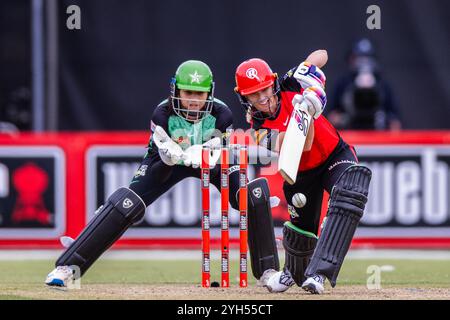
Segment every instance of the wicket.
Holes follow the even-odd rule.
[[[229,146],[224,146],[221,151],[221,159],[220,163],[221,167],[220,174],[221,192],[221,287],[229,287],[229,195],[229,163],[230,157]],[[239,207],[240,215],[239,224],[240,254],[239,263],[240,287],[247,287],[247,237],[248,239],[247,222],[247,185],[248,163],[248,151],[246,146],[238,146],[234,145],[231,147],[239,149]],[[209,190],[210,180],[210,170],[209,163],[210,149],[205,147],[202,151],[201,180],[202,200],[202,287],[210,287],[210,194]]]

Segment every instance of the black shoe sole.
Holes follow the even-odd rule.
[[[318,292],[313,284],[308,284],[304,286],[302,286],[302,289],[312,294],[319,294],[319,292]]]

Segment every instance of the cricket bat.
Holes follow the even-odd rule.
[[[295,105],[292,113],[289,122],[284,138],[279,155],[278,164],[278,170],[285,181],[292,185],[295,183],[301,158],[310,126],[312,122],[312,117],[308,112],[307,104],[303,102],[303,103]]]

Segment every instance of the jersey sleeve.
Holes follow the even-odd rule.
[[[147,158],[153,156],[158,156],[158,149],[152,138],[156,126],[162,127],[168,133],[168,125],[169,113],[168,106],[162,103],[157,106],[153,112],[150,123],[150,128],[151,134],[147,148],[148,148],[147,152],[144,158]]]
[[[216,129],[220,131],[222,134],[222,143],[223,145],[227,145],[228,138],[227,130],[229,130],[233,129],[233,117],[232,112],[226,104],[221,101],[217,99],[215,99],[216,109],[215,115],[217,120],[216,121]]]
[[[168,106],[164,105],[158,105],[153,112],[150,124],[150,129],[152,133],[153,133],[156,126],[160,126],[161,127],[167,132],[168,132],[168,123],[169,115]]]
[[[233,127],[233,118],[232,113],[228,106],[223,103],[220,103],[218,109],[216,125],[216,129],[220,130],[223,133],[225,133],[227,129],[232,129]]]
[[[254,130],[256,129],[251,130],[251,135],[253,139],[257,144],[258,145],[269,150],[273,150],[275,146],[277,136],[279,132],[276,130],[274,130],[266,128],[261,128],[257,130]]]
[[[280,86],[282,91],[286,91],[295,92],[301,93],[302,89],[302,88],[300,84],[293,76],[294,73],[298,67],[299,66],[296,66],[288,71],[280,80]]]

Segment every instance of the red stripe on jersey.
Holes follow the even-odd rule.
[[[359,162],[358,158],[356,154],[355,148],[354,147],[350,145],[350,149],[352,153],[355,158],[355,161],[358,162]]]
[[[302,158],[300,163],[299,170],[302,171],[313,169],[324,163],[335,148],[339,141],[339,136],[336,130],[322,114],[318,119],[314,121],[314,128],[315,130],[313,142],[311,150],[303,152]],[[278,130],[284,133],[287,129],[288,123],[293,109],[292,100],[295,95],[299,93],[296,92],[284,91],[281,94],[281,109],[276,119],[266,119],[260,127],[263,128]]]

